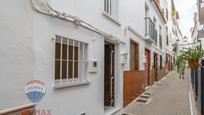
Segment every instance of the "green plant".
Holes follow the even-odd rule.
[[[186,68],[186,64],[187,62],[189,63],[193,60],[194,60],[198,61],[200,58],[204,56],[204,52],[201,48],[201,45],[198,45],[196,48],[192,49],[190,48],[186,51],[182,51],[180,56],[177,57],[176,63],[177,69],[180,69],[180,73],[181,73],[183,77],[185,69]]]

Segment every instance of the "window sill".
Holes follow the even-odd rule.
[[[53,84],[53,88],[58,89],[72,87],[86,85],[88,85],[92,82],[88,81],[80,81],[82,82],[68,83],[63,83]]]
[[[103,10],[103,15],[108,18],[115,23],[120,26],[121,25],[120,21],[116,18],[112,16],[104,11]]]

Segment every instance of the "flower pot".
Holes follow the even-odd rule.
[[[189,67],[192,69],[194,69],[198,67],[199,65],[199,60],[197,59],[191,59],[193,60],[188,60]]]

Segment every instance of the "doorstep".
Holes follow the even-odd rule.
[[[147,86],[145,87],[145,91],[151,88],[150,84],[149,86]]]
[[[117,112],[122,108],[120,107],[111,107],[107,109],[106,109],[104,113],[104,115],[111,115]]]

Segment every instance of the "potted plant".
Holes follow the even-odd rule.
[[[188,54],[191,54],[189,56],[188,63],[190,68],[193,69],[197,68],[199,65],[199,58],[201,58],[202,52],[201,52],[197,50],[196,51],[192,51]]]
[[[186,66],[186,54],[183,52],[177,59],[175,65],[176,63],[177,68],[179,73],[181,73],[180,75],[180,79],[182,74],[183,77]]]
[[[191,69],[196,69],[199,65],[199,60],[202,56],[203,58],[204,52],[201,48],[201,45],[198,46],[194,49],[189,48],[187,51],[182,51],[180,57],[179,55],[176,61],[176,65],[178,69],[181,68],[182,68],[181,70],[183,71],[182,74],[183,75],[184,73],[184,69],[185,71],[186,66],[185,65],[187,61],[189,66]]]

